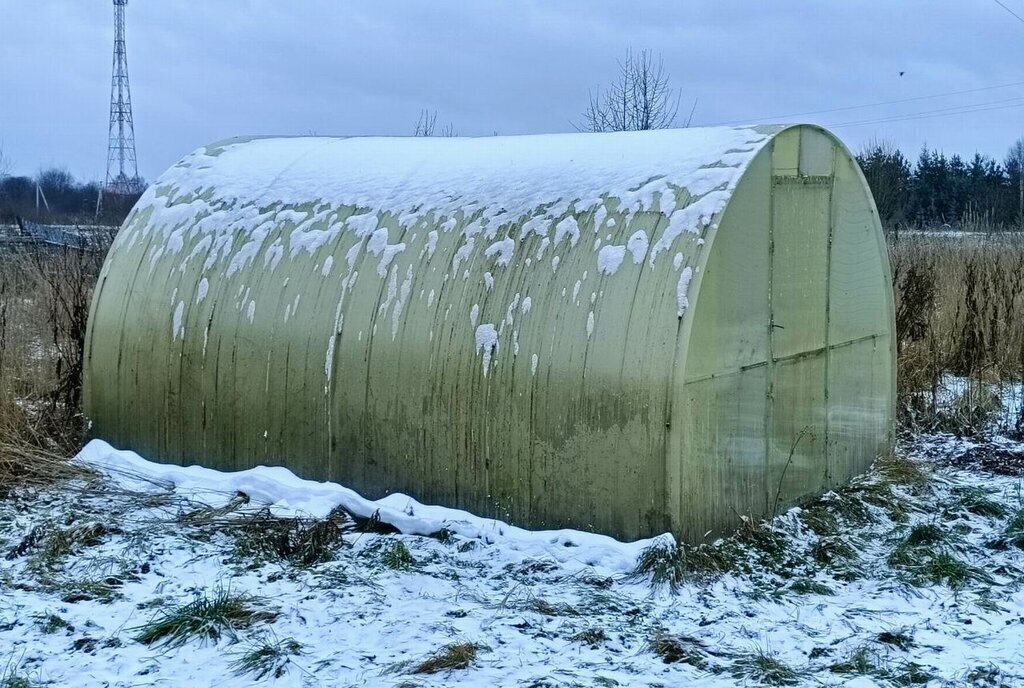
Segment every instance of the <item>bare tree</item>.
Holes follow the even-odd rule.
[[[574,124],[577,130],[594,132],[661,129],[673,126],[678,114],[681,92],[669,86],[670,79],[664,68],[663,57],[659,54],[656,58],[650,51],[642,50],[637,54],[628,49],[624,59],[618,62],[619,71],[618,78],[602,93],[600,89],[591,92],[588,107],[584,112],[582,123]],[[696,100],[685,125],[689,126],[696,104]]]
[[[437,110],[431,111],[423,109],[416,124],[414,132],[414,136],[419,137],[429,137],[435,135],[437,120]],[[441,128],[439,135],[443,137],[453,137],[457,135],[454,131],[452,123],[449,123]]]

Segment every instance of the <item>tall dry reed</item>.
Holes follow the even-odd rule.
[[[976,431],[999,405],[1006,403],[1003,384],[1024,381],[1024,236],[1014,233],[965,233],[947,234],[904,232],[889,239],[895,296],[898,351],[898,396],[902,422],[912,427],[957,431]],[[1017,415],[1015,431],[1024,431],[1024,419]],[[957,380],[952,390],[948,381]]]
[[[86,324],[92,291],[111,236],[101,236],[89,250],[48,246],[0,246],[0,443],[21,443],[49,450],[74,451],[82,439],[80,400]]]

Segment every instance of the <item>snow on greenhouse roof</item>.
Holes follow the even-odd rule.
[[[157,202],[153,192],[170,191],[169,202],[191,193],[230,201],[295,204],[319,202],[400,213],[399,222],[405,226],[430,211],[437,217],[474,212],[481,227],[534,216],[538,208],[555,203],[543,220],[554,219],[555,212],[573,209],[578,213],[597,206],[606,197],[618,199],[620,207],[631,211],[658,210],[670,214],[688,205],[692,210],[673,220],[674,233],[703,220],[706,224],[723,206],[746,165],[776,130],[759,127],[720,127],[631,132],[452,138],[373,137],[337,138],[313,137],[237,139],[201,148],[182,160],[159,178],[140,205]],[[675,199],[675,191],[681,188],[687,191],[691,199]],[[526,224],[524,235],[532,229],[547,231],[537,222]],[[654,247],[654,255],[668,248],[664,242]]]
[[[515,199],[522,210],[556,198],[586,198],[608,194],[623,198],[638,198],[657,189],[657,181],[671,182],[700,195],[720,186],[729,176],[720,171],[725,168],[741,168],[771,136],[761,127],[718,127],[631,132],[561,134],[514,136],[426,138],[406,137],[301,137],[236,139],[202,148],[189,155],[159,179],[157,185],[186,183],[195,187],[216,186],[218,195],[240,199],[259,198],[269,190],[277,201],[304,202],[314,197],[350,205],[386,208],[412,203],[432,208],[445,208],[453,201],[482,200],[494,194],[493,180],[502,180],[501,197]]]
[[[518,239],[535,233],[547,238],[554,225],[554,244],[567,237],[574,248],[581,235],[575,218],[592,211],[595,230],[606,219],[608,198],[626,220],[639,211],[658,211],[669,217],[660,238],[650,237],[651,264],[684,232],[700,234],[716,220],[748,163],[780,126],[700,128],[631,132],[461,138],[367,137],[342,138],[308,137],[234,139],[198,149],[165,172],[140,200],[137,210],[153,209],[152,221],[120,238],[130,246],[141,233],[162,232],[165,238],[151,265],[163,254],[174,255],[184,249],[186,234],[208,236],[213,247],[206,269],[227,256],[230,275],[255,258],[271,226],[292,221],[288,252],[314,251],[334,240],[344,227],[359,238],[370,237],[367,248],[381,257],[380,275],[403,244],[390,244],[378,213],[391,213],[404,228],[430,217],[443,232],[459,228],[466,240],[463,259],[473,250],[477,233],[492,242],[503,228],[519,226]],[[255,241],[236,249],[231,240],[240,229]],[[507,261],[514,246],[505,242],[500,254]],[[277,257],[267,264],[272,270],[284,249],[271,247]],[[345,206],[356,212],[337,212]]]

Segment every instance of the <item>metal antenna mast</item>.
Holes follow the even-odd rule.
[[[125,30],[125,10],[128,0],[113,0],[115,11],[115,33],[109,128],[109,136],[105,190],[106,194],[126,195],[140,192],[142,188],[142,181],[138,178],[133,120],[126,51]]]

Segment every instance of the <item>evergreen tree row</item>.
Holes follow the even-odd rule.
[[[887,229],[906,227],[936,228],[943,227],[972,230],[1024,229],[1022,190],[1022,168],[1024,164],[1024,137],[1012,145],[1002,163],[979,153],[967,161],[958,155],[947,156],[938,150],[923,148],[914,164],[897,148],[888,142],[875,142],[865,147],[856,157],[872,190],[882,220]]]

